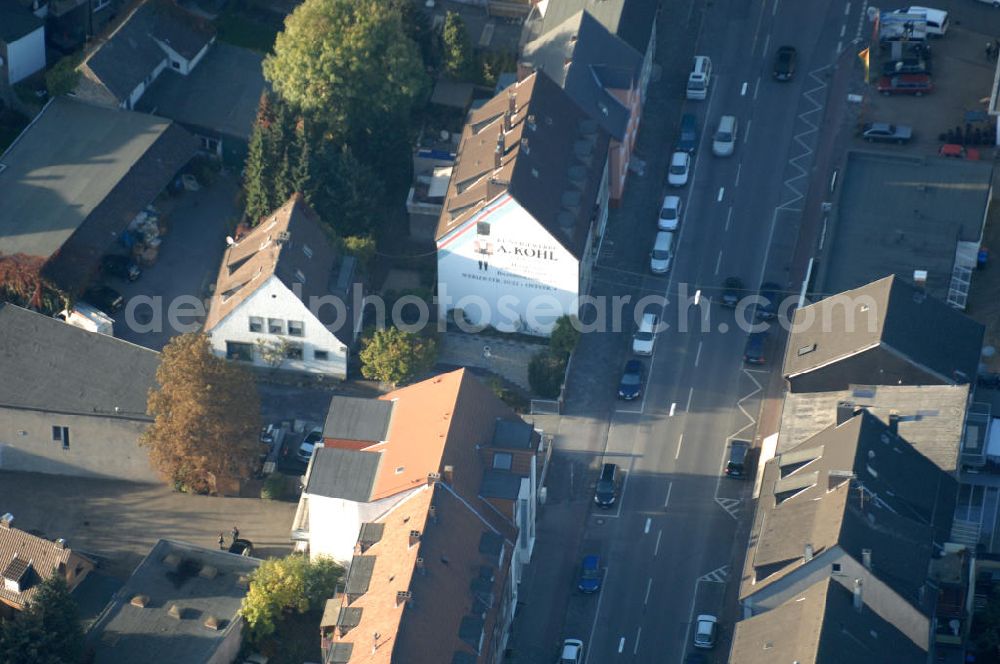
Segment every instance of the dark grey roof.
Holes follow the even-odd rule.
[[[340,609],[336,623],[336,627],[350,629],[355,627],[360,624],[363,612],[363,609],[359,607],[353,607],[345,606]]]
[[[976,377],[984,332],[983,326],[945,303],[925,295],[899,277],[888,276],[858,288],[835,295],[797,310],[794,318],[797,328],[789,336],[783,369],[786,376],[794,376],[849,357],[870,348],[880,346],[935,375],[940,382],[965,383]],[[860,376],[847,382],[868,382]]]
[[[153,661],[170,661],[198,664],[214,661],[219,647],[231,636],[231,631],[240,623],[239,610],[247,589],[247,576],[259,566],[260,560],[168,540],[160,540],[135,570],[127,582],[116,594],[88,633],[88,645],[95,650],[95,664],[143,664]],[[144,608],[133,606],[130,601],[137,595],[144,595],[150,599]],[[209,629],[203,624],[210,615],[220,622],[219,630]],[[182,611],[183,619],[174,618],[168,611],[174,604]]]
[[[642,64],[642,55],[602,26],[588,11],[580,11],[524,47],[522,61],[527,67],[543,71],[562,87],[589,117],[599,123],[604,130],[620,141],[625,139],[630,119],[630,109],[621,103],[608,89],[628,89],[637,84]]]
[[[306,487],[305,493],[357,502],[366,502],[370,499],[381,455],[376,453],[325,447],[317,447],[314,451]]]
[[[576,13],[584,9],[591,13],[610,32],[617,35],[639,52],[645,54],[653,29],[658,8],[657,0],[561,0],[545,4],[544,15],[535,7],[525,25],[525,30],[528,40],[534,39],[557,26]]]
[[[453,656],[450,664],[476,664],[478,659],[476,656],[466,652],[456,651]]]
[[[332,645],[329,657],[327,664],[349,664],[353,651],[353,643],[338,642],[333,644]]]
[[[480,495],[486,498],[497,498],[509,500],[515,500],[518,496],[523,477],[509,471],[487,468],[484,472],[483,479],[480,489]]]
[[[462,618],[459,628],[459,638],[464,642],[477,649],[483,636],[485,623],[482,617],[478,615],[467,615]]]
[[[385,400],[335,395],[331,400],[323,432],[325,438],[341,440],[379,442],[387,440],[394,402]]]
[[[503,536],[498,533],[490,531],[485,531],[481,534],[478,551],[485,555],[497,555],[501,552],[504,540]]]
[[[60,252],[59,262],[79,262],[78,270],[65,265],[54,275],[67,280],[57,284],[71,290],[82,287],[115,237],[161,190],[197,150],[197,141],[181,128],[164,119],[140,113],[102,108],[63,97],[53,99],[0,158],[5,167],[0,173],[0,253],[9,255],[19,253],[48,258]]]
[[[0,0],[0,42],[9,44],[15,42],[37,30],[43,26],[43,22],[30,11],[15,0]]]
[[[838,403],[849,403],[862,407],[885,423],[889,424],[891,412],[898,416],[897,426],[900,436],[944,471],[951,473],[957,472],[958,460],[964,434],[965,417],[970,388],[966,385],[882,386],[851,386],[849,390],[814,393],[786,393],[784,403],[777,450],[779,454],[799,445],[836,422]]]
[[[915,270],[927,270],[927,292],[944,302],[947,298],[959,241],[979,243],[982,235],[992,178],[992,162],[880,153],[849,152],[847,165],[843,172],[839,201],[834,207],[816,277],[817,288],[822,292],[833,293],[854,288],[892,273],[910,281]]]
[[[248,141],[255,120],[260,97],[266,86],[261,67],[263,56],[253,51],[224,43],[217,43],[212,47],[194,70],[185,76],[168,68],[143,95],[136,109],[172,119],[195,130],[204,130]]]
[[[155,386],[155,374],[160,360],[157,352],[106,335],[89,332],[58,320],[10,304],[0,303],[0,375],[12,378],[0,381],[0,406],[63,413],[146,419],[146,402],[149,389]]]
[[[372,577],[375,564],[377,557],[372,555],[357,555],[352,558],[346,582],[344,592],[346,595],[354,597],[363,595],[368,591]]]
[[[362,546],[362,552],[369,547],[379,542],[383,536],[385,528],[385,524],[381,522],[368,522],[362,524],[361,527],[358,541]]]
[[[729,662],[733,664],[773,664],[777,662],[797,662],[801,664],[883,664],[890,662],[901,664],[923,664],[927,659],[927,651],[919,647],[889,621],[878,615],[871,605],[863,601],[860,610],[855,609],[853,591],[834,578],[824,578],[775,608],[737,623],[735,627]],[[864,588],[860,594],[864,600]]]
[[[756,572],[756,582],[744,581],[744,593],[751,594],[794,572],[801,563],[807,543],[818,553],[838,546],[860,562],[864,548],[870,550],[874,575],[917,609],[928,614],[933,606],[920,590],[926,577],[935,541],[943,542],[949,534],[957,483],[874,416],[862,410],[839,425],[832,426],[766,463],[763,477],[755,540],[748,562]]]
[[[188,12],[169,0],[148,0],[138,7],[83,64],[120,102],[126,100],[135,88],[146,79],[167,56],[167,51],[156,42],[162,42],[189,61],[214,39],[215,33],[211,23]]]
[[[517,449],[532,450],[536,448],[539,441],[539,435],[532,424],[520,419],[512,420],[497,418],[491,445],[498,448],[507,449]]]

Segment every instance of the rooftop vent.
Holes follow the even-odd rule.
[[[817,349],[817,343],[813,343],[808,345],[800,347],[797,352],[797,356],[803,356],[809,354]]]
[[[420,541],[421,535],[420,531],[415,530],[411,530],[409,534],[409,546],[412,547]]]
[[[130,601],[130,605],[134,607],[141,608],[145,608],[149,604],[150,600],[149,596],[141,594],[136,594]]]
[[[433,473],[428,473],[427,480],[427,484],[430,485],[437,483],[441,479],[441,475],[438,473],[431,472]]]
[[[180,606],[176,604],[172,604],[168,610],[168,614],[172,617],[179,620],[183,619],[184,614],[184,610]]]
[[[168,570],[176,572],[180,567],[182,560],[179,554],[172,552],[166,555],[162,560],[162,565]]]
[[[914,270],[913,276],[914,284],[919,287],[923,287],[927,285],[926,284],[928,276],[928,272],[925,270]]]
[[[412,598],[412,593],[409,591],[400,591],[396,593],[396,606],[398,607],[402,605],[410,602]]]
[[[208,615],[204,621],[203,626],[209,630],[218,631],[220,630],[222,626],[221,621],[217,617],[212,615]]]
[[[66,540],[63,538],[57,538],[54,542],[54,548],[58,550],[64,550],[66,547]]]
[[[201,577],[207,579],[214,579],[218,574],[218,570],[216,567],[209,565],[204,565],[200,570],[198,574]]]
[[[0,527],[7,529],[11,529],[14,518],[14,514],[8,512],[4,514],[0,518]]]

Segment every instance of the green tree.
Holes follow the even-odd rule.
[[[377,127],[372,121],[388,116],[400,121],[407,119],[414,104],[426,94],[429,83],[417,44],[407,34],[398,5],[380,0],[305,0],[286,18],[284,30],[277,37],[273,53],[266,58],[263,65],[265,76],[280,97],[301,111],[315,113],[335,136],[350,137]]]
[[[275,208],[273,190],[275,168],[274,163],[274,128],[276,119],[274,106],[275,102],[270,93],[265,91],[260,97],[257,115],[248,146],[248,153],[245,164],[243,185],[245,202],[245,218],[254,226]]]
[[[61,576],[55,575],[41,583],[25,610],[15,615],[13,619],[0,622],[0,660],[6,664],[75,664],[83,660],[83,632],[80,626],[78,608],[70,593],[65,581]]]
[[[380,179],[370,167],[358,159],[348,145],[335,146],[327,144],[319,158],[322,164],[319,168],[319,185],[312,194],[315,209],[321,218],[327,220],[338,236],[365,235],[380,227],[382,203],[386,197],[386,191]]]
[[[437,353],[437,344],[433,338],[425,337],[393,327],[376,330],[364,343],[364,347],[359,354],[362,364],[361,370],[363,377],[395,385],[429,370],[435,362]]]
[[[442,34],[443,50],[443,65],[446,73],[453,78],[463,79],[471,76],[475,61],[472,46],[465,24],[460,15],[456,12],[448,11],[445,17]]]
[[[259,452],[260,402],[253,375],[245,368],[213,355],[205,334],[184,334],[173,338],[163,350],[156,378],[158,385],[150,390],[147,409],[154,420],[140,438],[140,444],[148,449],[152,465],[171,483],[183,485],[198,493],[214,491],[216,477],[247,479],[253,472]]]
[[[558,355],[550,351],[540,351],[533,356],[529,363],[528,372],[529,386],[540,397],[551,399],[557,398],[561,390],[567,361],[565,356]]]
[[[66,56],[57,61],[45,74],[46,88],[50,97],[60,96],[72,92],[76,86],[80,75],[77,68],[81,61],[79,54]]]
[[[569,315],[564,315],[557,320],[550,336],[549,343],[550,350],[557,355],[567,356],[571,354],[579,342],[580,334],[577,318]]]
[[[289,614],[300,614],[320,608],[326,600],[334,596],[337,585],[343,574],[343,569],[332,560],[323,558],[311,563],[305,555],[293,554],[283,558],[266,560],[251,574],[248,592],[243,601],[241,611],[248,627],[251,640],[257,642],[273,634],[284,617]]]
[[[342,245],[345,252],[355,257],[362,269],[368,270],[376,252],[376,244],[374,239],[369,235],[363,236],[348,236],[343,238]]]

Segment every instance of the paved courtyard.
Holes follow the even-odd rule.
[[[16,527],[50,539],[65,538],[70,547],[95,558],[104,574],[126,578],[159,538],[173,539],[208,547],[216,547],[220,532],[225,533],[227,540],[234,525],[239,528],[240,536],[254,542],[256,557],[283,556],[291,551],[290,531],[296,503],[263,501],[258,499],[197,496],[177,493],[165,486],[27,473],[0,472],[0,513],[13,513]]]

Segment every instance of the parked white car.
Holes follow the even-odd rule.
[[[583,642],[578,639],[565,639],[558,664],[582,664],[583,660]]]
[[[643,314],[640,324],[633,337],[632,352],[638,355],[652,355],[654,347],[657,329],[659,323],[657,314],[647,312]]]
[[[663,200],[658,219],[658,228],[662,231],[673,231],[677,230],[681,219],[682,203],[680,197],[673,195],[666,195]]]
[[[687,183],[690,169],[691,157],[689,153],[682,151],[677,151],[673,153],[668,171],[668,184],[675,187],[684,187]]]
[[[650,255],[650,269],[653,274],[664,274],[668,272],[672,263],[673,249],[674,233],[669,231],[660,231],[656,233],[653,249]]]
[[[716,642],[717,630],[717,619],[714,615],[702,614],[697,617],[697,625],[693,645],[698,648],[709,649],[714,648]]]

